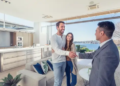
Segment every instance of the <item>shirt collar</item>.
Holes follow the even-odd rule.
[[[109,41],[112,39],[109,39],[105,41],[100,44],[100,48],[101,47]]]

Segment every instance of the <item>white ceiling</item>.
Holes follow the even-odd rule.
[[[0,12],[8,14],[14,16],[29,20],[37,22],[42,21],[48,21],[61,19],[66,18],[78,16],[83,15],[95,13],[100,12],[107,11],[111,10],[118,9],[120,8],[120,0],[7,0],[11,2],[11,4],[7,4],[3,2],[0,0]],[[88,6],[90,1],[94,1],[94,2],[99,4],[99,9],[92,10],[88,10]],[[43,14],[53,16],[53,18],[47,19],[42,18]]]

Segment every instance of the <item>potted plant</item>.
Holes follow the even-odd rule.
[[[21,74],[17,75],[14,79],[13,76],[11,74],[7,74],[9,75],[3,79],[2,78],[3,82],[0,82],[0,86],[17,86],[17,84],[22,78],[21,79]]]

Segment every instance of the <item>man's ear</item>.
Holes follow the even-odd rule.
[[[106,33],[103,31],[100,32],[102,36],[103,35]]]

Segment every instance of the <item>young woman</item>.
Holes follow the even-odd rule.
[[[66,72],[67,82],[67,86],[75,86],[77,82],[77,72],[76,59],[71,59],[70,57],[66,56]],[[67,51],[71,51],[76,52],[76,49],[74,44],[73,43],[73,34],[72,33],[68,33],[66,36],[66,41],[65,50]],[[70,73],[72,77],[72,81],[70,84]]]

